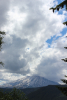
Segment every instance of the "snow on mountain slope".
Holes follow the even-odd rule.
[[[31,87],[29,88],[36,87],[41,87],[49,85],[58,85],[58,83],[56,82],[51,81],[43,77],[39,76],[27,76],[25,77],[12,82],[2,85],[0,85],[0,87],[7,87],[14,88],[12,87],[21,88],[28,88]]]

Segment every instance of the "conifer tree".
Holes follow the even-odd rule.
[[[2,41],[4,37],[1,36],[2,35],[6,35],[5,32],[0,31],[0,50],[1,52],[2,47],[1,49],[2,43],[5,43]],[[1,65],[4,65],[4,63],[2,62],[0,62]]]
[[[0,91],[0,100],[28,100],[28,99],[25,95],[21,90],[17,89],[14,87],[11,92],[6,93],[8,92],[3,92],[2,88]]]
[[[65,5],[66,7],[66,12],[67,10],[67,0],[64,0],[63,2],[58,5],[54,8],[53,7],[48,10],[51,10],[52,8],[54,14],[54,10],[55,10],[59,11],[60,7],[62,9]],[[61,90],[62,93],[67,96],[67,87],[63,87],[55,86],[60,90]],[[67,84],[67,80],[65,79],[61,79],[61,81],[62,81],[66,84]],[[65,62],[67,62],[67,58],[63,59],[60,60],[63,60]],[[67,21],[65,22],[62,23],[67,26]],[[63,47],[66,49],[67,49],[67,47]],[[65,77],[67,77],[66,74]],[[66,35],[66,37],[67,37],[67,36]]]

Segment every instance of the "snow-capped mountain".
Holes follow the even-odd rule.
[[[0,87],[7,87],[14,88],[12,87],[21,88],[30,88],[37,87],[41,87],[49,85],[60,85],[56,82],[54,82],[47,79],[43,77],[39,76],[27,76],[25,77],[20,79],[6,84],[2,85],[0,85]]]

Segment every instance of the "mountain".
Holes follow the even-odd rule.
[[[39,76],[26,76],[26,77],[19,79],[15,81],[12,81],[12,82],[1,85],[0,86],[1,87],[6,88],[4,87],[13,88],[13,87],[20,88],[30,88],[41,87],[49,85],[58,85],[58,83],[56,82],[51,81],[43,77]]]

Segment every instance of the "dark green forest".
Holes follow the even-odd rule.
[[[17,91],[19,91],[19,90],[22,91],[18,93],[19,92],[13,91],[13,88],[0,88],[0,91],[1,91],[1,89],[2,89],[2,92],[0,92],[0,100],[7,100],[7,99],[1,99],[2,98],[2,95],[4,97],[4,95],[3,94],[5,94],[5,91],[7,95],[7,98],[9,97],[8,95],[12,91],[12,93],[14,95],[14,97],[16,96],[16,98],[17,100],[67,100],[67,96],[65,96],[58,88],[55,87],[58,86],[61,87],[62,86],[62,87],[67,87],[67,85],[49,85],[44,87],[40,87],[40,88],[25,88],[25,89],[17,89]],[[22,92],[22,96],[18,94]],[[12,97],[13,98],[11,95],[10,98]],[[11,100],[11,99],[8,99],[8,100]],[[17,95],[19,95],[19,97]],[[17,97],[19,98],[17,99]],[[21,99],[20,97],[22,97]],[[13,100],[15,100],[14,98]],[[24,99],[23,96],[24,96]],[[4,93],[2,94],[2,93]],[[16,93],[15,92],[16,92]],[[15,94],[14,93],[15,93]]]

